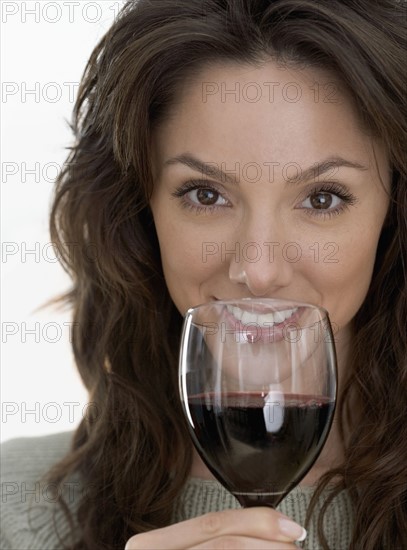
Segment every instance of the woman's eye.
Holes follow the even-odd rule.
[[[318,210],[329,210],[334,209],[340,206],[343,201],[340,197],[330,192],[322,191],[312,193],[302,204],[303,208]]]
[[[226,205],[227,203],[226,199],[218,192],[216,190],[209,188],[199,188],[188,191],[185,195],[192,203],[201,206],[219,206]]]
[[[197,213],[214,213],[218,208],[229,207],[231,206],[230,201],[219,191],[213,186],[207,185],[203,182],[198,182],[190,181],[173,191],[172,196],[179,199],[182,207],[195,211]]]

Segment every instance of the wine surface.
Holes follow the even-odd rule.
[[[275,507],[307,473],[317,458],[325,440],[333,417],[334,402],[325,397],[317,396],[289,394],[270,394],[234,392],[219,394],[212,393],[190,396],[187,404],[193,424],[190,428],[198,451],[206,464],[218,480],[246,506],[268,504]]]

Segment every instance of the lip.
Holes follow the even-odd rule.
[[[225,304],[223,311],[223,315],[229,331],[238,335],[241,341],[245,341],[252,344],[256,342],[269,343],[277,342],[287,338],[289,329],[294,329],[299,328],[299,320],[304,309],[300,306],[287,318],[280,322],[271,325],[271,323],[263,323],[252,322],[244,323],[236,317],[230,311]],[[261,314],[268,309],[266,307],[260,308],[256,306],[256,310],[244,308],[239,306],[239,309],[244,312],[257,313]]]

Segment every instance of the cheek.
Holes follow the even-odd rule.
[[[161,258],[164,275],[170,295],[178,309],[183,312],[189,307],[195,305],[201,301],[200,290],[201,285],[221,269],[220,257],[214,253],[214,243],[200,232],[172,227],[158,224],[157,233],[160,245]]]
[[[358,234],[357,238],[337,240],[337,242],[324,245],[324,253],[320,255],[319,263],[313,262],[311,267],[315,283],[318,287],[322,300],[321,305],[329,311],[331,319],[338,330],[344,327],[350,322],[362,305],[368,291],[372,275],[379,235],[373,231],[373,233]]]
[[[206,250],[204,239],[197,235],[192,234],[184,230],[176,230],[167,227],[162,231],[157,231],[160,245],[163,268],[170,273],[178,275],[183,278],[188,277],[192,274],[204,270],[207,266],[205,250]]]

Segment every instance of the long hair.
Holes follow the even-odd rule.
[[[407,548],[407,433],[406,429],[407,375],[406,323],[407,315],[406,267],[407,249],[406,87],[405,4],[394,0],[142,0],[126,2],[115,22],[92,53],[81,82],[71,124],[75,140],[57,181],[51,216],[51,234],[74,285],[64,298],[73,306],[73,349],[77,365],[93,406],[77,428],[69,454],[48,474],[51,481],[60,484],[76,471],[90,485],[79,504],[76,519],[82,534],[71,548],[92,550],[122,548],[130,536],[169,524],[173,506],[188,477],[192,459],[191,445],[177,397],[177,357],[182,319],[169,297],[162,271],[157,238],[149,206],[153,185],[151,158],[151,135],[167,117],[177,99],[180,86],[210,63],[225,61],[255,64],[268,57],[284,64],[320,67],[334,72],[350,91],[364,128],[387,146],[392,172],[392,185],[389,209],[379,242],[372,281],[364,303],[354,319],[354,335],[348,368],[349,376],[338,412],[343,435],[345,422],[350,428],[343,465],[321,477],[308,514],[327,483],[334,487],[330,499],[346,488],[353,499],[355,510],[351,549]],[[319,535],[324,548],[328,547],[322,530],[324,507],[319,516]],[[355,421],[350,404],[356,399],[362,413]],[[69,518],[73,519],[62,498],[60,502]]]

